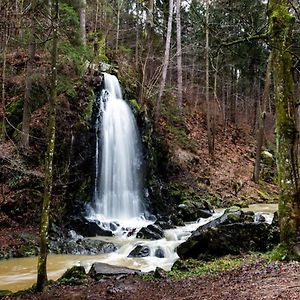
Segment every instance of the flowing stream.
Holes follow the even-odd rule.
[[[201,219],[196,222],[165,231],[165,238],[158,240],[151,241],[138,239],[134,236],[128,237],[122,235],[118,235],[113,237],[102,237],[92,238],[112,242],[117,246],[118,250],[112,253],[92,256],[70,255],[49,255],[48,260],[48,277],[53,280],[57,279],[70,267],[76,265],[83,265],[87,272],[94,262],[102,262],[114,265],[122,266],[140,270],[146,272],[153,270],[158,266],[168,271],[178,258],[176,251],[176,247],[187,239],[191,234],[195,230],[200,226],[221,215],[225,210],[219,209],[210,219]],[[30,287],[36,280],[36,275],[37,257],[30,257],[28,258],[21,258],[5,260],[0,261],[0,290],[7,289],[16,291]],[[265,216],[267,222],[271,222],[274,213],[277,209],[277,204],[257,204],[245,209],[245,211],[249,210],[259,212]],[[150,256],[141,258],[129,258],[128,255],[137,245],[149,246],[150,250]],[[155,253],[158,248],[165,254],[163,258],[156,257]]]

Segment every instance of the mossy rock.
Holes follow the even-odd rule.
[[[9,296],[13,294],[12,291],[8,290],[0,290],[0,298],[7,296]]]
[[[74,266],[66,271],[62,276],[62,277],[58,279],[58,283],[62,285],[80,285],[87,284],[88,280],[88,279],[87,275],[83,266]]]

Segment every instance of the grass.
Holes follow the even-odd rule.
[[[189,278],[202,276],[210,274],[217,274],[223,272],[232,270],[240,267],[244,265],[252,264],[256,262],[263,261],[267,264],[269,264],[273,261],[284,260],[285,256],[281,246],[277,246],[271,251],[264,253],[251,253],[244,256],[233,256],[229,255],[213,259],[209,261],[189,259],[187,260],[180,260],[175,263],[171,271],[165,273],[166,277],[173,279],[185,279]],[[146,281],[150,281],[154,282],[158,281],[162,278],[158,276],[157,277],[156,272],[145,274],[141,277]]]

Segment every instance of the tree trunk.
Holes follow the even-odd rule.
[[[209,153],[212,157],[214,154],[214,135],[212,123],[212,116],[210,98],[210,93],[209,91],[210,87],[209,82],[210,78],[209,73],[209,50],[210,52],[209,45],[209,4],[210,6],[209,0],[206,0],[206,30],[205,28],[206,36],[205,59],[206,61],[206,100],[207,110],[206,114],[207,118],[207,128],[208,148]]]
[[[168,19],[167,34],[165,48],[164,59],[163,66],[162,79],[159,92],[159,95],[157,99],[156,106],[156,118],[158,118],[160,114],[160,108],[162,95],[165,88],[167,72],[168,68],[170,52],[171,35],[172,31],[173,8],[173,0],[169,0],[169,14]]]
[[[80,23],[80,33],[82,45],[86,46],[86,4],[86,0],[81,0],[80,7],[79,6]]]
[[[176,0],[176,17],[177,33],[176,31],[177,37],[177,85],[178,83],[177,91],[178,95],[177,96],[177,102],[178,108],[180,112],[182,111],[183,97],[183,89],[182,68],[182,55],[181,34],[181,0]]]
[[[280,239],[282,244],[287,248],[290,258],[299,249],[295,248],[299,231],[299,204],[300,200],[299,179],[296,146],[297,146],[298,134],[296,127],[295,116],[295,102],[293,90],[293,83],[291,71],[292,59],[290,51],[291,45],[291,33],[294,22],[294,17],[289,13],[288,6],[288,1],[282,0],[270,0],[268,9],[269,17],[270,32],[273,60],[272,68],[275,91],[276,119],[276,137],[277,157],[278,180],[280,189],[279,204]]]
[[[258,104],[259,115],[258,120],[257,143],[256,152],[256,156],[254,168],[253,179],[255,183],[258,183],[259,179],[261,163],[260,165],[261,157],[261,155],[263,143],[265,127],[266,105],[270,92],[271,75],[272,67],[272,53],[271,53],[268,60],[265,77],[265,81],[263,94]]]
[[[1,133],[0,140],[4,140],[6,135],[6,120],[5,122],[6,114],[6,108],[5,110],[6,104],[5,86],[6,76],[6,69],[7,55],[7,51],[9,39],[9,33],[8,26],[5,26],[4,30],[5,34],[4,39],[4,46],[2,54],[3,59],[2,70],[2,81],[1,85],[2,89],[2,107],[3,111],[2,113],[3,117],[1,129]],[[8,16],[8,12],[6,9],[5,14],[6,12],[6,16]]]
[[[29,134],[31,115],[31,107],[32,101],[31,97],[32,85],[33,69],[35,57],[36,48],[35,35],[36,26],[35,17],[35,11],[37,3],[36,0],[32,1],[31,14],[31,27],[30,38],[28,48],[28,53],[27,70],[25,87],[25,91],[23,111],[22,126],[22,130],[20,144],[24,149],[28,149],[29,145]]]
[[[58,0],[53,0],[52,14],[53,30],[53,34],[51,58],[52,71],[51,80],[50,101],[49,106],[48,141],[45,164],[45,171],[44,188],[43,203],[41,215],[40,230],[40,250],[38,259],[37,290],[40,291],[44,290],[47,283],[47,269],[46,269],[48,249],[48,240],[49,218],[49,213],[52,187],[53,165],[53,159],[55,143],[55,124],[56,110],[57,88],[57,60],[58,54],[57,50],[58,40],[58,26],[59,18],[58,14],[59,8]]]

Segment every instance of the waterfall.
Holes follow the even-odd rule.
[[[140,139],[135,119],[131,110],[127,103],[122,98],[122,91],[118,80],[115,76],[104,73],[104,89],[99,97],[100,113],[96,122],[97,135],[96,142],[96,170],[94,196],[94,215],[97,215],[99,220],[103,219],[116,220],[126,220],[138,217],[142,214],[141,200],[142,158],[141,159]]]

